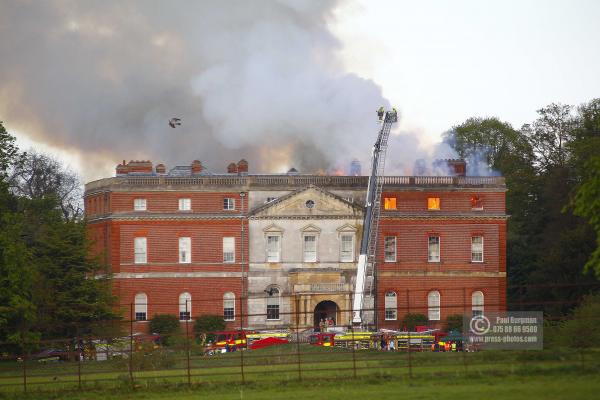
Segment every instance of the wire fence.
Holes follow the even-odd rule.
[[[39,341],[17,354],[6,351],[0,357],[0,392],[81,390],[122,386],[135,387],[156,384],[196,385],[259,382],[311,381],[315,379],[351,379],[369,376],[383,376],[409,379],[476,374],[487,375],[530,373],[533,369],[541,373],[566,368],[597,369],[600,365],[600,349],[585,341],[569,341],[561,331],[560,324],[572,317],[557,316],[544,318],[544,351],[513,350],[499,351],[470,346],[465,335],[445,336],[451,317],[460,314],[471,317],[475,311],[470,296],[456,296],[439,305],[440,320],[406,321],[407,314],[426,314],[431,310],[427,303],[414,305],[409,301],[401,304],[399,295],[394,313],[386,315],[386,303],[369,310],[380,319],[367,327],[339,324],[342,315],[351,315],[351,310],[338,307],[332,316],[320,321],[314,310],[284,310],[279,317],[289,322],[266,330],[261,326],[257,330],[248,322],[273,317],[269,312],[236,314],[227,330],[207,336],[194,331],[197,314],[184,314],[177,330],[170,335],[156,335],[149,331],[149,323],[136,320],[135,304],[122,305],[128,309],[123,320],[106,323],[106,335],[78,335],[74,337]],[[583,327],[600,327],[600,315],[584,314],[576,316]],[[517,310],[524,304],[543,310],[546,301],[520,301],[508,304],[508,309]],[[483,313],[502,310],[506,304],[486,302]],[[421,290],[406,292],[406,299],[420,296]],[[165,305],[177,311],[179,303]],[[584,330],[574,334],[584,336],[592,333]],[[0,343],[0,348],[8,349],[11,343]],[[460,292],[469,293],[470,288],[463,288]]]

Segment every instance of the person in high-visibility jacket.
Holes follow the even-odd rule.
[[[380,107],[377,111],[378,118],[380,121],[384,119],[383,118],[385,114],[384,108],[382,107]]]
[[[452,351],[455,352],[457,351],[457,346],[456,342],[452,342],[451,348],[452,346]]]

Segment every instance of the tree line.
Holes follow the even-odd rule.
[[[563,104],[551,104],[538,110],[536,120],[517,129],[497,118],[470,118],[445,133],[443,139],[465,159],[481,159],[505,177],[507,187],[506,204],[508,214],[507,253],[508,303],[515,309],[542,309],[549,315],[563,315],[580,302],[583,296],[600,288],[598,281],[600,274],[600,99],[595,99],[575,107]]]
[[[102,264],[90,255],[85,223],[82,213],[82,198],[81,185],[76,175],[64,168],[59,162],[44,154],[21,152],[15,144],[15,138],[7,132],[0,121],[0,349],[0,353],[35,349],[34,345],[41,340],[60,338],[69,338],[100,333],[105,327],[105,322],[117,318],[113,310],[114,300],[111,295],[108,278],[97,278],[107,272]]]

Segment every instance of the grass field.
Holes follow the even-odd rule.
[[[451,353],[397,353],[324,348],[305,345],[285,345],[254,351],[229,353],[210,357],[192,356],[189,361],[180,353],[167,353],[168,367],[163,361],[144,358],[133,363],[133,382],[130,381],[129,360],[96,362],[39,364],[32,362],[27,365],[27,393],[23,392],[23,364],[14,362],[0,363],[0,398],[31,399],[168,399],[172,398],[183,399],[205,398],[216,399],[256,399],[275,398],[294,399],[319,398],[336,399],[371,398],[374,393],[392,398],[414,399],[437,398],[509,398],[513,400],[524,398],[594,398],[600,388],[600,381],[596,377],[600,362],[600,352],[587,352],[582,359],[580,354],[564,351]]]

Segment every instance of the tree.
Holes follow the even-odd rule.
[[[55,159],[45,154],[31,152],[24,155],[19,163],[15,165],[11,172],[9,183],[12,191],[15,195],[32,199],[39,199],[47,197],[55,197],[57,206],[66,220],[79,219],[82,215],[82,207],[81,203],[82,195],[81,184],[77,176],[72,172],[66,169]]]
[[[461,314],[452,314],[454,315],[449,315],[446,320],[447,324],[446,330],[450,331],[456,331],[462,333],[463,329],[463,322],[464,316]]]
[[[7,132],[3,125],[3,121],[0,121],[0,181],[4,181],[6,178],[10,167],[13,166],[19,155],[18,148],[15,143],[16,139],[11,135]]]
[[[194,326],[194,331],[197,336],[201,338],[201,342],[214,339],[214,335],[212,335],[212,332],[219,331],[225,329],[226,324],[222,316],[216,315],[202,315],[196,319]]]
[[[409,331],[414,331],[416,326],[427,325],[429,319],[424,314],[416,313],[409,313],[404,316],[402,323]]]
[[[600,342],[600,294],[586,296],[583,300],[581,304],[574,310],[570,318],[561,324],[556,339],[559,344],[582,351],[585,349],[597,347],[598,342]]]
[[[594,270],[600,280],[600,155],[590,159],[586,164],[586,168],[588,172],[588,176],[584,183],[579,188],[575,196],[574,205],[574,213],[582,217],[586,218],[596,233],[596,246],[585,266],[586,270]]]
[[[171,339],[174,333],[176,333],[179,329],[180,324],[179,320],[176,315],[168,314],[156,314],[152,319],[150,323],[150,329],[152,333],[158,333],[161,337],[161,342],[165,345],[170,345]]]

